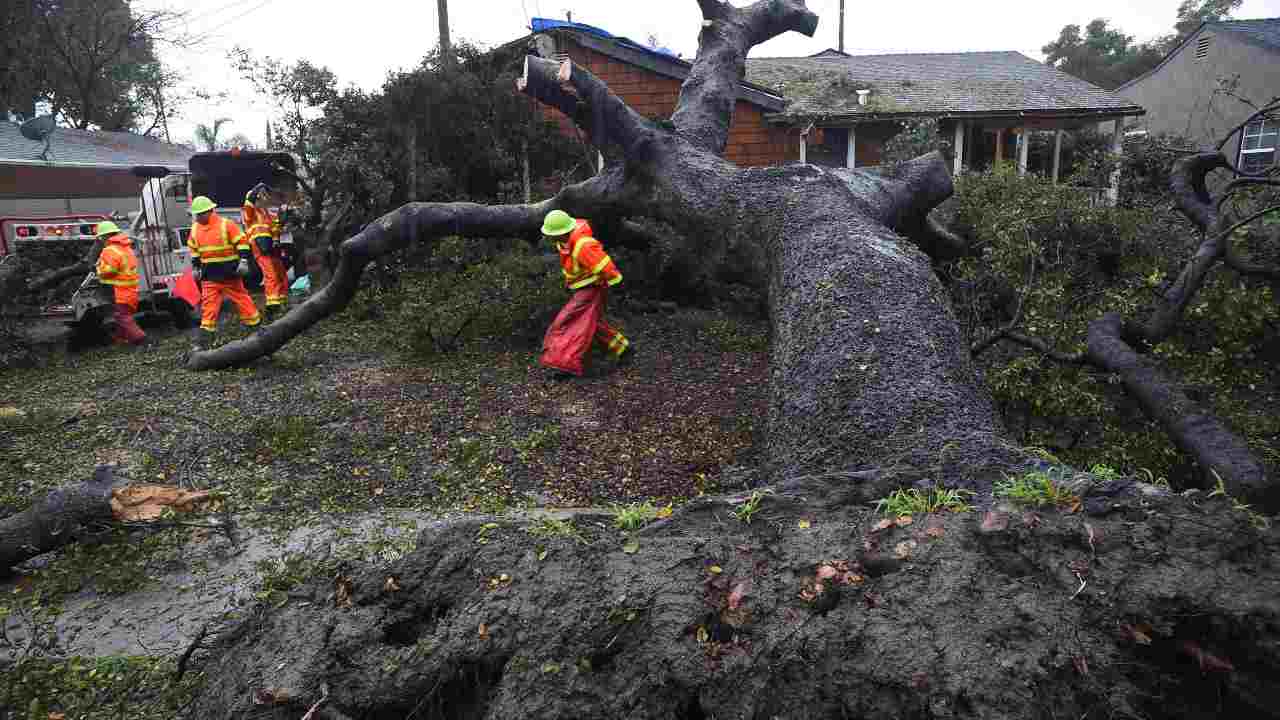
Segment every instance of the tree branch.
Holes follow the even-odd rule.
[[[971,355],[976,357],[1000,341],[1005,340],[1036,350],[1045,356],[1055,361],[1066,364],[1081,364],[1088,361],[1084,353],[1070,354],[1055,350],[1045,340],[1014,332],[1010,328],[1005,328],[994,333],[983,340],[973,344],[970,349]]]
[[[1219,152],[1212,153],[1200,153],[1179,159],[1173,167],[1171,175],[1171,187],[1175,202],[1181,211],[1203,231],[1210,232],[1216,223],[1218,214],[1216,207],[1206,188],[1206,178],[1213,170],[1231,167],[1225,157]]]
[[[1271,113],[1280,111],[1280,96],[1269,101],[1266,106],[1257,110],[1244,121],[1236,126],[1222,137],[1215,149],[1220,153],[1230,139],[1256,120]]]
[[[1210,272],[1222,256],[1225,248],[1223,240],[1227,234],[1218,231],[1221,216],[1206,187],[1206,177],[1212,170],[1230,166],[1220,153],[1202,153],[1182,159],[1175,164],[1171,182],[1175,201],[1181,210],[1204,231],[1204,237],[1195,254],[1166,292],[1145,323],[1139,325],[1131,321],[1125,325],[1123,334],[1127,342],[1142,345],[1154,345],[1164,340],[1172,332],[1186,307],[1196,295]]]
[[[954,193],[953,177],[942,153],[934,151],[920,157],[880,171],[854,170],[839,168],[825,170],[841,180],[849,190],[851,203],[858,209],[902,235],[910,237],[929,236],[930,240],[942,242],[944,237],[950,237],[947,243],[958,242],[964,246],[964,242],[944,230],[945,235],[930,235],[941,227],[929,222],[929,213]]]
[[[343,309],[357,293],[362,272],[370,262],[415,243],[425,243],[450,235],[485,238],[537,234],[546,213],[559,207],[579,216],[609,212],[611,199],[616,196],[611,185],[616,176],[603,175],[563,190],[554,198],[532,205],[487,206],[468,203],[410,203],[369,224],[358,235],[341,243],[338,267],[329,283],[305,302],[289,311],[284,317],[247,338],[212,350],[188,354],[185,365],[190,370],[209,370],[240,366],[273,353],[317,322]]]
[[[1257,461],[1249,447],[1210,413],[1188,398],[1177,385],[1141,356],[1121,338],[1123,321],[1118,314],[1110,313],[1089,324],[1087,360],[1103,369],[1118,375],[1123,385],[1137,400],[1147,414],[1161,425],[1178,446],[1197,460],[1207,477],[1213,471],[1219,476],[1230,493],[1249,502],[1258,503],[1267,511],[1280,510],[1280,488],[1269,481],[1261,464]]]
[[[695,145],[719,155],[724,153],[734,106],[745,71],[745,60],[751,48],[787,31],[795,31],[811,37],[817,29],[818,17],[806,8],[804,0],[762,0],[744,8],[736,8],[727,2],[698,0],[704,17],[697,56],[689,75],[684,82],[672,120],[680,134]]]
[[[624,158],[635,159],[640,157],[639,145],[648,140],[657,132],[653,123],[637,113],[613,93],[603,81],[584,69],[574,67],[570,60],[559,63],[532,56],[526,56],[523,76],[516,81],[517,89],[543,103],[559,109],[586,133],[592,144],[603,151],[614,150]]]

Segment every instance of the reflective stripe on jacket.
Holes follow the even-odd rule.
[[[276,215],[269,210],[256,207],[247,198],[241,212],[242,221],[247,229],[246,233],[251,245],[254,258],[258,259],[271,254],[280,235],[282,227]]]
[[[109,238],[99,256],[96,271],[99,281],[107,285],[129,287],[139,286],[139,277],[137,259],[131,248],[132,240],[126,235],[119,233]]]
[[[563,276],[567,288],[575,290],[593,285],[615,286],[622,281],[622,276],[611,259],[605,252],[601,243],[593,237],[591,228],[587,221],[579,219],[567,242],[558,246]]]
[[[205,265],[240,261],[240,253],[249,254],[250,247],[246,237],[236,223],[214,214],[207,226],[197,223],[193,226],[188,239],[188,246],[192,253],[192,257],[197,259]]]

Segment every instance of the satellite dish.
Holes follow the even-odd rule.
[[[40,160],[46,160],[50,147],[50,139],[56,128],[54,115],[42,115],[22,123],[19,129],[21,134],[26,138],[37,142],[44,141],[44,147],[40,155]]]

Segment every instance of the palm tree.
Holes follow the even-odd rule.
[[[211,126],[202,124],[197,124],[195,130],[195,137],[197,144],[203,146],[206,151],[215,151],[219,149],[220,145],[218,138],[218,134],[222,126],[227,123],[231,122],[231,118],[219,118],[214,120]]]

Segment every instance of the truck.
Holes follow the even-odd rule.
[[[133,240],[138,257],[140,313],[168,313],[179,328],[192,327],[196,319],[192,304],[178,295],[179,280],[191,270],[187,241],[193,221],[188,210],[195,196],[206,195],[217,204],[217,214],[238,222],[245,194],[260,182],[285,195],[288,201],[296,200],[293,156],[283,153],[232,150],[194,154],[189,160],[187,172],[174,172],[162,166],[135,166],[131,171],[142,183],[136,210],[123,214],[36,215],[0,217],[0,261],[24,255],[64,258],[65,264],[73,264],[94,246],[97,223],[108,219],[118,223]],[[41,316],[66,322],[80,336],[96,336],[111,311],[111,293],[90,270],[68,300],[42,308]],[[291,254],[293,239],[287,229],[279,241],[285,252]],[[262,279],[256,273],[245,281],[254,288]]]

